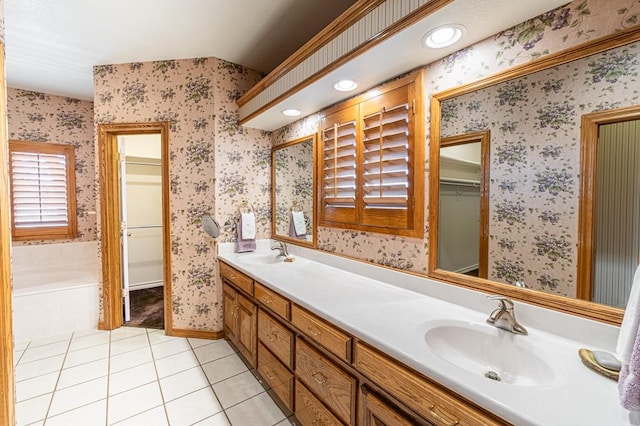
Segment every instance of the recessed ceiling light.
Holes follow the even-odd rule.
[[[346,79],[345,80],[341,80],[334,84],[334,89],[340,91],[350,91],[355,90],[358,86],[358,85],[355,81]]]
[[[423,38],[423,44],[432,48],[443,48],[453,44],[460,40],[465,30],[465,29],[462,25],[454,24],[449,24],[447,25],[439,26],[429,31]]]
[[[286,109],[282,111],[282,114],[286,116],[293,117],[295,117],[301,115],[301,111],[300,110],[291,108],[292,109]]]

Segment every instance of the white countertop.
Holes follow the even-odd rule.
[[[595,373],[583,366],[577,354],[579,348],[614,351],[618,328],[596,322],[517,302],[515,310],[518,320],[530,332],[527,337],[504,332],[507,339],[526,339],[526,346],[541,348],[555,361],[557,379],[543,386],[531,387],[493,381],[453,365],[431,351],[425,342],[424,336],[430,321],[454,319],[482,323],[497,305],[495,301],[486,300],[485,294],[428,279],[342,258],[318,251],[289,246],[296,259],[292,263],[262,264],[256,262],[256,258],[275,257],[276,253],[268,250],[268,243],[261,242],[258,253],[232,253],[232,246],[221,245],[218,257],[301,306],[337,325],[341,328],[515,425],[640,425],[640,416],[623,409],[619,403],[616,382]]]

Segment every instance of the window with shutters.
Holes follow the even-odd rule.
[[[424,180],[424,114],[421,101],[422,85],[422,73],[418,72],[397,80],[336,106],[325,112],[320,125],[320,156],[319,225],[415,237],[422,237],[424,232],[423,196]]]
[[[77,235],[76,199],[75,189],[74,147],[70,145],[20,141],[10,141],[9,149],[12,219],[12,236],[14,240],[72,238]]]

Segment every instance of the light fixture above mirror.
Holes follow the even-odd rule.
[[[466,29],[464,26],[457,24],[448,24],[446,25],[439,26],[429,31],[423,38],[423,44],[427,47],[437,49],[444,48],[453,45],[461,39]]]

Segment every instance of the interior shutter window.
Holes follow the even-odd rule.
[[[339,207],[355,208],[356,184],[356,167],[355,120],[344,124],[336,123],[324,132],[324,195],[325,205]]]
[[[408,209],[409,183],[409,106],[407,102],[390,108],[382,108],[380,111],[364,117],[364,208],[403,209]]]
[[[74,164],[74,146],[32,142],[10,141],[10,159],[12,210],[12,234],[15,239],[59,238],[76,236]]]

